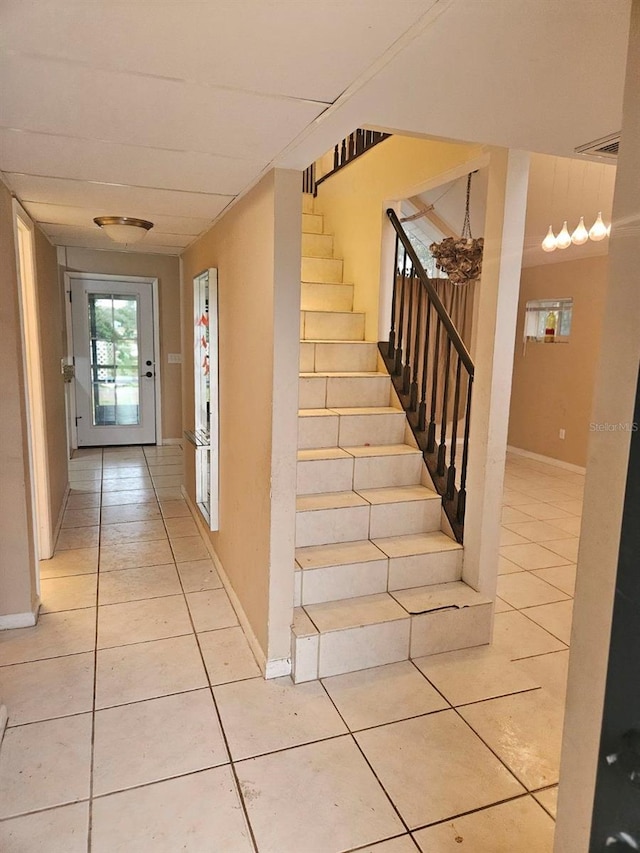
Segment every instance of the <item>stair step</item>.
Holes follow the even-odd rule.
[[[300,371],[308,373],[318,372],[323,373],[329,372],[366,373],[376,372],[378,367],[378,353],[376,344],[363,341],[328,341],[300,340]],[[334,284],[327,287],[336,287]]]
[[[309,193],[302,193],[302,210],[303,214],[314,214],[314,198],[313,194]]]
[[[301,311],[323,311],[352,312],[353,307],[354,289],[354,284],[314,282],[301,282]]]
[[[457,581],[462,576],[463,547],[441,531],[437,530],[432,532],[410,534],[381,538],[374,538],[372,543],[389,558],[388,587],[389,591]]]
[[[369,407],[388,406],[391,395],[391,385],[390,378],[386,373],[301,373],[299,381],[299,409],[333,408],[356,404]]]
[[[318,677],[326,677],[408,659],[409,654],[410,616],[387,592],[368,596],[305,606],[305,611],[319,632]]]
[[[338,446],[338,434],[339,416],[334,410],[324,409],[308,409],[300,410],[298,416],[298,449],[306,449],[332,447]]]
[[[462,581],[453,582],[390,592],[393,597],[411,617],[411,633],[410,654],[412,658],[481,645],[489,643],[491,638],[492,600],[474,590]],[[318,627],[317,621],[311,616],[313,623]]]
[[[300,340],[329,341],[364,341],[365,321],[365,314],[348,311],[311,311],[305,310],[301,312],[300,329]]]
[[[394,486],[415,485],[420,484],[423,476],[424,466],[422,454],[417,448],[404,444],[354,447],[343,448],[355,456],[353,488],[357,491],[365,489],[376,489]]]
[[[405,439],[406,421],[404,412],[395,408],[381,406],[344,409],[305,409],[299,411],[298,448],[303,449],[361,445],[400,444]]]
[[[317,234],[319,233],[310,234],[302,232],[302,256],[306,258],[333,258],[333,236],[328,234]]]
[[[303,234],[319,234],[323,233],[323,216],[319,214],[309,213],[302,213],[302,230]]]
[[[302,605],[313,604],[386,592],[387,582],[388,558],[368,541],[296,549],[297,565],[300,571],[300,601]],[[325,565],[315,565],[324,561]]]
[[[403,443],[405,437],[407,421],[404,411],[388,406],[374,407],[339,408],[333,410],[339,415],[338,440],[339,446],[374,446],[386,444],[394,445]]]
[[[368,539],[369,531],[370,503],[352,491],[341,492],[316,494],[298,496],[296,503],[296,547],[328,544]]]
[[[308,257],[303,256],[301,260],[301,277],[302,281],[313,282],[338,283],[342,283],[343,277],[343,261],[340,259]]]
[[[304,449],[298,451],[297,474],[297,494],[302,495],[324,493],[336,491],[348,491],[352,489],[353,481],[354,457],[345,451],[337,447]]]
[[[433,490],[421,485],[365,490],[357,492],[371,504],[369,536],[372,540],[383,537],[439,531],[441,522],[441,498]]]

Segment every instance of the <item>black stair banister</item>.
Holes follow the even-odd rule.
[[[388,342],[380,343],[380,349],[432,478],[434,486],[442,498],[443,506],[457,540],[462,543],[463,538],[468,460],[469,429],[474,371],[473,361],[434,284],[425,271],[395,212],[391,208],[386,212],[396,232],[390,330]],[[461,419],[464,419],[459,485],[457,481],[458,437]]]
[[[383,132],[366,130],[359,128],[335,145],[333,153],[333,166],[331,170],[320,177],[316,178],[315,163],[308,167],[303,174],[303,192],[311,193],[316,197],[318,186],[346,165],[391,135]]]

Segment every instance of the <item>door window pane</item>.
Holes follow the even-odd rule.
[[[92,399],[92,418],[94,426],[123,426],[140,425],[139,401],[140,391],[139,385],[140,375],[138,352],[138,331],[139,313],[138,298],[115,295],[89,294],[90,363]]]

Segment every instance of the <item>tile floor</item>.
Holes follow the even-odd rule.
[[[583,477],[515,456],[507,462],[495,645],[394,664],[293,687],[288,677],[265,683],[180,492],[180,448],[81,450],[70,464],[72,486],[55,557],[42,564],[42,613],[37,627],[0,633],[0,684],[11,717],[0,754],[0,849],[5,853],[147,853],[216,853],[335,853],[358,850],[362,853],[551,853]]]

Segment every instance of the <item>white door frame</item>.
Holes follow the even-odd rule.
[[[158,277],[101,274],[85,272],[64,272],[64,279],[66,314],[67,342],[67,357],[68,363],[73,364],[73,333],[70,296],[72,281],[77,280],[110,281],[122,281],[134,284],[151,284],[152,292],[154,353],[155,363],[155,401],[156,445],[162,445],[161,394],[161,361],[159,319]],[[78,448],[77,430],[75,418],[76,411],[75,382],[71,382],[69,388],[69,428],[70,445],[73,450]]]
[[[53,535],[50,505],[50,486],[47,453],[48,448],[40,340],[40,331],[37,290],[37,275],[35,251],[35,228],[33,222],[18,201],[13,199],[13,209],[15,226],[14,233],[17,269],[19,284],[19,298],[27,424],[35,554],[37,559],[49,559],[53,554]],[[35,574],[39,594],[39,572]],[[28,235],[26,246],[21,235]]]

